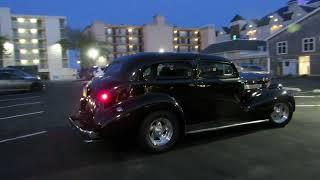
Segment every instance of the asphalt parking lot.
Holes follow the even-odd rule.
[[[119,142],[112,140],[91,144],[85,144],[70,128],[66,119],[70,113],[76,111],[81,91],[81,82],[50,82],[45,92],[36,93],[4,94],[0,95],[0,158],[1,162],[0,179],[99,179],[202,179],[317,179],[320,175],[320,95],[308,89],[305,93],[303,84],[300,91],[296,93],[297,108],[291,123],[287,127],[279,129],[271,128],[265,124],[259,124],[222,130],[214,132],[189,136],[185,138],[171,151],[163,154],[153,155],[143,153],[135,146],[133,138],[123,139]]]

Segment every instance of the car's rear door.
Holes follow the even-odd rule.
[[[241,97],[241,92],[243,86],[239,78],[238,73],[234,65],[230,63],[217,61],[208,61],[202,60],[198,62],[197,73],[197,93],[202,102],[203,102],[207,112],[207,117],[206,121],[215,121],[224,122],[230,123],[245,120],[244,113],[242,109]]]
[[[163,93],[168,94],[176,99],[180,106],[182,106],[188,124],[192,124],[197,118],[201,107],[198,106],[197,96],[194,95],[196,86],[194,77],[195,77],[193,61],[184,61],[180,60],[178,61],[165,61],[153,64],[145,67],[142,71],[142,78],[145,82],[145,91],[153,93]]]

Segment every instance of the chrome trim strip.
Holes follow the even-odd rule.
[[[247,122],[234,124],[230,125],[223,126],[210,128],[201,129],[197,130],[187,131],[186,134],[192,134],[204,132],[217,130],[233,127],[244,125],[253,124],[265,122],[269,121],[269,119],[264,119],[266,120],[260,120]]]
[[[101,138],[96,132],[92,131],[85,130],[78,126],[71,117],[69,117],[69,121],[73,128],[74,128],[83,136],[85,136],[85,138],[89,138],[90,139],[86,139],[85,142],[89,143],[90,142],[94,142],[92,141],[97,140]]]

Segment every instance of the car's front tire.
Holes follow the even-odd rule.
[[[291,121],[293,113],[293,108],[291,103],[289,102],[282,101],[278,101],[274,103],[272,111],[269,116],[270,122],[271,125],[275,127],[283,127],[285,126]]]
[[[180,129],[178,120],[175,114],[168,111],[156,111],[146,116],[141,125],[139,130],[138,141],[141,147],[145,150],[149,152],[156,153],[164,152],[172,148],[179,138]]]
[[[38,92],[43,90],[43,88],[42,84],[38,83],[34,83],[32,84],[31,84],[30,88],[30,92]]]

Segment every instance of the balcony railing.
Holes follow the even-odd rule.
[[[43,44],[37,44],[27,43],[23,44],[19,43],[20,44],[16,44],[15,47],[18,49],[44,49],[47,47]]]
[[[30,23],[13,23],[12,26],[13,29],[23,28],[28,29],[44,29],[44,25],[40,23],[41,24],[34,23],[36,24]]]
[[[24,33],[14,33],[13,36],[15,39],[23,38],[30,39],[28,38],[33,39],[45,39],[45,35],[44,34],[40,34]]]

